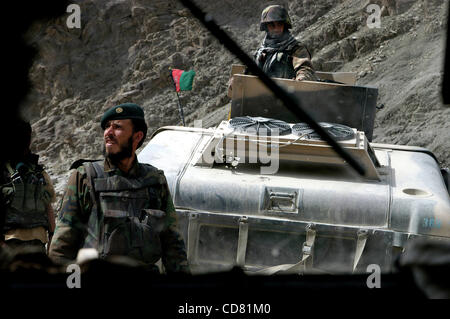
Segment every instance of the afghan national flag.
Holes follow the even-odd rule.
[[[192,90],[193,78],[194,80],[195,72],[194,70],[187,71],[176,69],[172,69],[171,71],[173,80],[176,86],[176,90],[177,92],[181,91],[185,91]]]

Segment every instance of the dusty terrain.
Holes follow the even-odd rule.
[[[100,117],[106,109],[118,103],[134,102],[144,106],[150,133],[162,125],[180,125],[176,95],[168,78],[170,67],[196,71],[193,91],[180,93],[188,125],[193,125],[194,119],[205,119],[212,124],[225,116],[224,107],[229,101],[226,93],[231,63],[239,62],[230,54],[176,1],[114,0],[77,0],[81,8],[81,29],[67,29],[66,16],[46,24],[35,24],[26,37],[38,47],[40,52],[29,74],[34,86],[22,111],[33,122],[34,136],[33,150],[40,155],[52,178],[59,196],[63,192],[70,164],[78,158],[102,158],[102,134],[99,124]],[[358,84],[373,86],[379,89],[378,105],[384,107],[377,111],[374,136],[374,142],[414,145],[425,147],[433,151],[443,166],[450,165],[450,108],[442,105],[440,91],[442,76],[447,4],[445,0],[314,0],[278,1],[289,9],[293,25],[292,33],[307,45],[312,53],[316,69],[326,71],[350,71],[358,73]],[[259,29],[258,22],[262,9],[273,1],[249,0],[244,2],[233,0],[215,1],[197,0],[199,4],[251,55],[265,35]],[[369,3],[378,4],[383,8],[380,28],[368,28],[366,7]]]

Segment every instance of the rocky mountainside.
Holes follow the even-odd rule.
[[[169,67],[196,71],[193,90],[180,93],[188,125],[193,125],[193,121],[218,114],[215,119],[220,121],[223,108],[229,101],[226,95],[231,63],[239,63],[178,1],[148,0],[76,0],[81,8],[81,28],[69,29],[66,24],[67,16],[48,23],[37,23],[28,31],[27,40],[39,47],[39,54],[32,67],[30,74],[34,87],[23,108],[23,112],[33,123],[34,137],[33,150],[40,155],[50,174],[60,196],[67,179],[69,166],[75,160],[81,158],[102,158],[103,143],[99,120],[105,110],[118,103],[135,102],[144,107],[150,133],[162,125],[180,125],[176,95],[169,79]],[[316,69],[326,71],[350,71],[358,73],[358,84],[379,87],[378,106],[385,106],[377,112],[373,142],[413,145],[429,148],[445,167],[450,164],[450,108],[442,105],[440,91],[442,76],[446,18],[448,2],[443,0],[311,0],[289,1],[277,1],[289,9],[294,27],[291,32],[310,48]],[[273,1],[253,0],[243,1],[229,0],[218,1],[196,0],[250,55],[265,35],[258,30],[261,10]],[[382,11],[380,28],[368,28],[367,5],[378,4]]]

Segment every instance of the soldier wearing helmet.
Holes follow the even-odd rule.
[[[255,54],[255,60],[258,66],[262,68],[269,76],[274,77],[301,80],[310,80],[314,81],[318,80],[315,74],[311,61],[311,55],[307,48],[293,37],[289,31],[292,26],[290,18],[286,9],[279,5],[271,5],[264,9],[261,16],[260,27],[260,31],[266,31],[266,35],[260,47]]]

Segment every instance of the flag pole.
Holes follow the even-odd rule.
[[[176,85],[176,84],[173,78],[172,71],[171,69],[170,72],[170,76],[172,80],[172,82],[174,86],[176,95],[177,95],[177,99],[178,103],[180,116],[182,120],[183,126],[186,126],[184,117],[183,110],[180,100]]]

